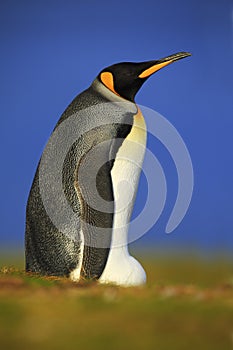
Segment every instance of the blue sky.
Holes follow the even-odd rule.
[[[163,0],[137,2],[129,0],[116,2],[102,1],[14,1],[0,3],[1,77],[1,148],[1,211],[0,245],[14,245],[23,246],[24,238],[25,206],[36,167],[42,151],[57,120],[71,100],[89,85],[101,69],[116,62],[153,60],[180,51],[190,51],[193,56],[163,69],[148,80],[137,95],[137,102],[158,111],[176,127],[188,147],[194,167],[195,185],[192,201],[188,212],[181,224],[170,236],[165,234],[165,227],[174,203],[177,189],[177,179],[174,165],[164,147],[157,140],[149,139],[149,146],[160,161],[167,178],[168,186],[168,195],[165,209],[156,225],[137,244],[198,247],[196,249],[233,249],[233,184],[232,130],[233,126],[233,4],[231,0],[181,1]],[[142,176],[135,212],[139,212],[145,198],[145,180]]]

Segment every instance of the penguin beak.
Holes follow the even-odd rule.
[[[147,78],[162,68],[176,61],[186,57],[191,56],[191,54],[187,52],[181,52],[174,54],[158,60],[147,62],[151,64],[150,67],[141,72],[139,76],[137,77],[142,78]]]

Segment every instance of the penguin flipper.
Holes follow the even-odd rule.
[[[84,154],[78,163],[75,175],[75,189],[80,205],[80,224],[84,239],[83,259],[82,261],[81,276],[85,278],[98,279],[101,275],[107,262],[111,242],[114,211],[114,204],[113,189],[111,177],[111,162],[109,162],[109,150],[108,143],[102,142],[96,148],[92,147],[90,151]],[[97,158],[99,164],[94,165]],[[87,137],[90,138],[91,131]]]

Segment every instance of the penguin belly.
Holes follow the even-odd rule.
[[[139,109],[138,112],[134,117],[133,125],[131,131],[123,142],[117,153],[111,173],[115,205],[111,247],[105,268],[99,280],[102,283],[111,283],[124,286],[145,284],[146,280],[146,275],[144,270],[140,264],[136,259],[129,255],[127,243],[128,243],[128,232],[130,220],[132,213],[137,191],[146,145],[146,125],[142,114]]]

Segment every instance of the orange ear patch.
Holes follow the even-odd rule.
[[[159,64],[156,64],[151,67],[147,69],[139,75],[139,78],[145,78],[149,76],[157,71],[162,68],[173,62],[173,60],[168,60],[170,61],[163,62]]]
[[[114,86],[114,81],[112,73],[108,72],[103,72],[102,74],[101,72],[100,78],[103,84],[114,93],[119,96],[121,96],[115,91]]]

